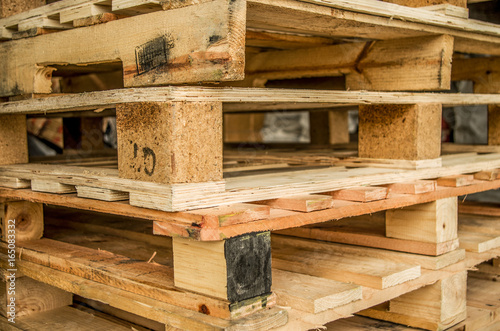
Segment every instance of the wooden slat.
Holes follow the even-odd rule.
[[[112,108],[121,103],[144,102],[167,102],[171,101],[196,102],[209,102],[276,103],[302,103],[305,109],[311,103],[323,103],[321,107],[340,105],[380,104],[404,104],[409,105],[419,103],[439,103],[450,106],[500,103],[500,96],[495,94],[483,94],[421,93],[393,92],[347,91],[315,90],[240,88],[181,87],[156,87],[152,88],[139,88],[101,91],[82,94],[57,96],[44,98],[7,102],[0,104],[0,114],[25,113],[48,113],[60,111],[97,109],[102,108]],[[282,108],[287,105],[278,105]]]
[[[387,198],[387,189],[383,187],[355,187],[353,188],[334,191],[330,193],[334,199],[340,200],[344,200],[362,202],[367,202],[381,200]]]
[[[255,203],[267,205],[272,208],[282,209],[305,212],[309,212],[313,211],[326,209],[334,207],[334,202],[332,198],[324,195],[315,195],[311,194],[309,195],[304,195],[285,197],[276,199],[259,201]]]
[[[471,184],[474,177],[473,175],[453,175],[455,176],[450,176],[442,177],[437,179],[437,184],[441,186],[455,187],[466,186]]]

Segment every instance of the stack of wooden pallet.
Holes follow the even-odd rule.
[[[500,207],[458,203],[457,197],[499,188],[500,151],[499,102],[500,26],[468,19],[466,1],[430,1],[244,0],[166,1],[102,0],[63,0],[0,20],[0,116],[1,267],[4,275],[1,328],[42,330],[49,319],[68,328],[88,324],[90,329],[126,328],[252,330],[314,328],[357,314],[436,331],[462,323],[469,330],[498,327],[497,305],[487,308],[474,305],[476,287],[498,296],[499,286],[493,282],[467,281],[467,270],[500,256]],[[224,151],[223,126],[231,128],[231,116],[265,111],[306,110],[325,121],[316,121],[325,143],[348,142],[346,109],[359,107],[359,138],[356,151],[329,146],[320,150],[270,151],[241,149]],[[459,146],[460,153],[444,154],[458,147],[441,145],[441,106],[474,105],[489,105],[488,146]],[[26,119],[41,116],[61,117],[65,130],[64,156],[40,160],[28,157]],[[101,117],[117,114],[118,154],[103,149]],[[474,80],[475,94],[433,93],[450,89],[451,80]],[[498,259],[482,269],[498,275]],[[332,87],[341,76],[342,90]]]

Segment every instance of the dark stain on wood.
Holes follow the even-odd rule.
[[[262,232],[243,235],[226,240],[225,245],[225,253],[227,269],[227,282],[228,300],[232,302],[240,301],[255,297],[271,291],[272,278],[271,273],[271,244],[269,232]]]
[[[135,48],[136,66],[137,74],[139,75],[143,74],[163,65],[167,64],[170,56],[170,52],[175,46],[172,36],[165,35],[154,39],[144,44],[139,46]]]

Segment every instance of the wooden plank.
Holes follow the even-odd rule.
[[[453,38],[446,36],[424,37],[382,41],[370,44],[363,51],[356,60],[355,69],[346,76],[346,88],[354,90],[382,90],[386,91],[417,90],[446,90],[450,88],[451,66],[451,61],[453,50]]]
[[[454,325],[463,320],[467,317],[466,301],[467,276],[467,272],[463,271],[443,279],[434,284],[404,295],[390,301],[389,306],[389,311],[370,309],[360,312],[361,315],[426,329],[429,330],[442,330]]]
[[[37,179],[33,179],[31,182],[31,187],[33,191],[46,192],[61,194],[71,193],[76,192],[75,186],[61,183],[49,180]]]
[[[487,180],[489,181],[494,180],[498,178],[500,173],[500,169],[496,169],[492,170],[487,170],[479,172],[474,174],[474,179],[481,180]]]
[[[228,301],[211,298],[174,287],[173,274],[171,267],[134,260],[102,250],[95,250],[47,239],[40,240],[18,243],[16,254],[21,254],[24,260],[53,268],[63,272],[68,276],[73,275],[101,283],[111,287],[119,288],[157,300],[179,306],[196,312],[203,306],[209,311],[212,316],[228,319],[251,313],[258,305],[261,310],[263,302],[259,302],[268,298],[256,298],[249,302],[243,301],[232,307]],[[2,252],[6,252],[8,246],[2,245]],[[16,266],[20,265],[16,259]],[[269,302],[272,306],[272,297]]]
[[[246,300],[267,294],[271,292],[271,255],[270,232],[263,232],[229,239],[224,241],[204,242],[198,242],[181,238],[173,238],[174,270],[174,276],[175,286],[234,302]]]
[[[465,250],[460,249],[446,253],[440,256],[429,256],[392,251],[387,250],[332,243],[328,243],[315,240],[311,240],[278,235],[273,235],[272,240],[273,248],[293,246],[295,248],[308,251],[320,250],[326,254],[335,255],[341,254],[365,257],[369,257],[375,259],[382,259],[387,261],[391,261],[397,264],[404,264],[419,265],[423,268],[431,270],[437,270],[442,269],[463,260],[465,256]]]
[[[359,109],[359,143],[358,148],[360,158],[379,158],[413,160],[437,159],[440,155],[441,127],[441,106],[437,104],[417,104],[408,106],[400,105],[362,105]]]
[[[205,209],[199,209],[188,212],[188,214],[195,215],[200,215],[203,221],[199,222],[200,226],[204,226],[206,225],[216,227],[242,223],[252,222],[258,220],[266,219],[270,217],[270,206],[261,206],[253,204],[242,203],[238,204],[234,204],[229,206],[223,206]]]
[[[107,318],[102,316],[97,316],[98,314],[89,312],[85,312],[73,307],[62,307],[56,309],[41,313],[31,316],[27,316],[17,319],[15,324],[9,323],[5,320],[0,320],[0,327],[5,331],[29,330],[50,331],[58,328],[65,329],[70,329],[75,327],[75,325],[84,325],[88,328],[94,330],[108,330],[125,331],[130,330],[130,326],[118,324]],[[144,330],[136,325],[133,326],[139,331]]]
[[[316,313],[347,304],[353,301],[362,299],[362,294],[361,287],[351,284],[334,281],[327,279],[289,272],[275,269],[272,274],[273,280],[273,292],[277,294],[278,298],[278,305],[287,306],[312,313]]]
[[[435,4],[428,6],[424,6],[423,9],[424,9],[435,12],[444,14],[444,15],[456,17],[463,18],[467,19],[469,16],[469,11],[467,7],[466,6],[460,7],[456,5],[446,3],[444,4]]]
[[[90,187],[90,186],[79,185],[75,187],[78,197],[94,199],[106,201],[119,201],[128,200],[129,194],[125,192],[114,190],[99,188]]]
[[[500,235],[496,234],[490,234],[470,232],[462,230],[459,230],[458,234],[460,241],[460,247],[469,251],[481,253],[486,251],[500,247]]]
[[[471,184],[475,176],[471,175],[453,175],[455,176],[450,176],[442,177],[437,179],[437,184],[441,186],[455,187],[466,186]]]
[[[50,113],[64,111],[74,111],[93,110],[101,108],[113,108],[118,104],[144,102],[213,102],[236,103],[284,103],[277,106],[273,109],[285,109],[289,107],[297,107],[297,103],[302,104],[302,108],[309,108],[311,104],[321,103],[321,108],[336,106],[371,104],[380,105],[394,104],[411,105],[423,103],[440,103],[447,106],[451,106],[500,103],[500,97],[496,94],[472,94],[430,93],[386,92],[354,91],[315,90],[247,88],[182,87],[162,87],[125,89],[92,92],[81,94],[59,95],[40,98],[0,103],[0,114],[17,114]],[[245,111],[244,107],[239,111]],[[253,107],[250,111],[256,111]]]
[[[0,186],[4,187],[15,188],[30,188],[31,186],[31,181],[27,180],[22,180],[24,179],[10,177],[0,176]]]
[[[177,102],[175,103],[141,103],[120,105],[117,110],[118,158],[118,166],[120,177],[167,184],[217,181],[222,179],[222,103],[197,103]]]
[[[457,216],[457,198],[452,197],[424,204],[416,205],[399,209],[391,209],[386,212],[386,236],[395,238],[435,243],[447,242],[457,238]]]
[[[276,233],[305,238],[347,244],[378,248],[424,255],[437,256],[454,250],[459,247],[459,241],[456,239],[441,243],[430,243],[419,241],[390,238],[385,236],[385,219],[382,213],[362,216],[324,223],[313,226],[296,228],[279,231]]]
[[[28,30],[34,28],[38,28],[59,29],[67,29],[72,28],[72,24],[64,24],[60,23],[58,19],[52,19],[45,16],[39,16],[37,17],[29,18],[18,22],[18,30],[21,31]]]
[[[386,186],[389,190],[389,194],[393,193],[400,194],[419,194],[436,191],[437,185],[436,181],[432,180],[419,180],[419,181],[400,183],[390,184]]]
[[[59,15],[59,19],[61,23],[66,23],[71,22],[78,19],[82,19],[94,16],[101,15],[105,13],[109,13],[112,9],[107,6],[100,5],[98,4],[89,3],[87,4],[82,4],[82,5],[69,8],[60,11]]]
[[[427,10],[427,6],[435,5],[438,6],[447,5],[460,7],[465,8],[467,8],[467,0],[384,0],[382,1],[392,3],[404,6],[415,7],[423,7]]]
[[[10,201],[8,202],[0,203],[0,240],[9,244],[29,240],[39,239],[43,236],[44,226],[43,204],[26,201]]]
[[[304,246],[295,246],[296,243],[302,243],[303,239],[295,239],[283,242],[284,237],[276,239],[279,241],[275,241],[273,236],[273,267],[277,269],[307,274],[312,276],[321,277],[343,282],[350,282],[355,284],[379,289],[383,289],[400,284],[420,276],[420,266],[398,263],[378,258],[362,256],[354,254],[350,254],[345,250],[340,253],[335,253],[331,250],[327,252],[315,250],[304,249]],[[275,242],[280,242],[281,245],[274,245]]]
[[[340,190],[329,193],[335,199],[340,200],[344,200],[362,202],[367,202],[386,199],[387,197],[387,189],[382,187],[355,187],[353,188]]]
[[[267,205],[272,208],[291,210],[295,211],[308,212],[325,209],[332,208],[334,204],[333,198],[323,195],[311,195],[302,195],[286,197],[276,199],[259,201],[255,203]]]
[[[336,165],[342,165],[348,167],[367,167],[388,168],[409,169],[413,170],[429,168],[440,167],[442,166],[442,160],[441,158],[422,160],[406,160],[392,159],[374,158],[370,158],[350,157],[336,162]]]
[[[7,61],[1,62],[0,95],[7,96],[34,92],[33,83],[35,63],[58,63],[81,64],[102,63],[122,61],[124,73],[124,83],[125,87],[187,82],[233,80],[242,78],[243,71],[245,16],[246,7],[244,1],[217,0],[168,11],[160,11],[78,29],[73,29],[28,40],[18,40],[0,44],[0,54],[5,57],[8,52],[10,58],[17,58],[17,62]],[[198,29],[186,29],[187,21],[197,25]],[[82,45],[92,44],[93,46],[82,51]],[[52,45],[64,45],[55,52]],[[197,16],[198,12],[204,12],[203,16]],[[143,24],[146,20],[150,24]]]

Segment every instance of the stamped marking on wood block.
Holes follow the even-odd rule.
[[[163,65],[167,64],[169,59],[170,54],[170,50],[175,47],[173,39],[170,35],[165,35],[160,37],[159,37],[137,47],[136,47],[135,51],[137,75],[143,74]]]
[[[156,154],[152,149],[148,147],[144,147],[140,148],[137,144],[132,141],[129,141],[133,146],[134,151],[133,156],[133,161],[130,165],[130,167],[139,173],[143,171],[143,172],[149,176],[151,176],[154,174],[156,165]]]

